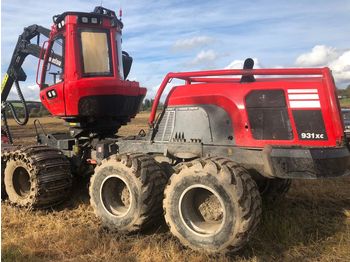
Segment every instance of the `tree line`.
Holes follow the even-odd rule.
[[[346,87],[348,88],[342,89],[337,89],[338,96],[340,96],[346,98],[350,98],[350,84]]]
[[[50,112],[40,103],[42,102],[28,102],[26,103],[28,112],[30,117],[42,117],[50,115]],[[15,109],[15,111],[18,117],[23,118],[24,116],[24,108],[20,101],[10,101],[8,102],[12,103]],[[13,118],[12,112],[11,111],[9,107],[7,107],[6,110],[6,116],[9,118]]]
[[[148,98],[144,99],[143,103],[141,107],[141,111],[150,111],[153,105],[154,101],[154,99],[146,99]],[[159,110],[163,109],[164,105],[164,103],[160,102],[159,103],[157,109]]]

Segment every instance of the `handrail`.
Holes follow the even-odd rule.
[[[44,41],[42,45],[42,48],[41,48],[38,60],[38,62],[36,76],[36,81],[37,85],[41,86],[40,85],[41,83],[42,71],[43,70],[40,71],[41,61],[43,58],[44,60],[43,54],[44,56],[43,52],[45,51],[45,47],[48,43],[48,41]],[[39,81],[39,70],[41,73],[40,78],[40,84]]]
[[[321,75],[325,77],[330,74],[330,70],[327,66],[323,68],[289,68],[267,69],[234,69],[216,70],[204,71],[184,72],[168,73],[163,80],[158,90],[153,103],[152,108],[149,119],[149,125],[152,127],[154,123],[155,116],[159,102],[164,90],[168,84],[172,79],[180,79],[185,81],[189,84],[196,82],[218,82],[222,81],[227,82],[230,80],[224,80],[221,78],[216,79],[215,77],[221,76],[250,75],[315,75]]]

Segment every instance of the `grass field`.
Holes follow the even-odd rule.
[[[89,198],[85,183],[77,185],[72,199],[65,204],[52,210],[42,211],[32,211],[15,208],[3,201],[1,208],[2,212],[1,219],[1,247],[2,261],[182,261],[313,261],[348,261],[350,256],[350,177],[329,180],[307,181],[298,180],[294,181],[291,189],[284,201],[275,206],[265,206],[263,218],[258,231],[248,245],[236,255],[221,255],[212,257],[183,248],[171,235],[164,224],[155,225],[154,230],[135,235],[125,236],[107,232],[100,226],[99,220],[95,217],[89,204]],[[19,143],[26,144],[34,142],[35,131],[32,120],[26,128],[12,127],[15,139]],[[140,128],[146,128],[147,114],[140,114],[130,125],[121,129],[120,133],[124,135],[136,134]],[[66,130],[61,120],[50,118],[42,118],[41,120],[48,132]]]

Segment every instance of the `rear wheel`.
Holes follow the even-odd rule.
[[[70,171],[70,164],[67,158],[59,150],[45,146],[30,146],[8,153],[8,159],[4,173],[4,182],[9,201],[17,206],[33,208],[47,208],[59,204],[67,198],[71,189],[72,181],[72,177]]]
[[[96,215],[101,218],[104,225],[110,229],[125,232],[132,232],[149,227],[162,215],[162,204],[163,192],[166,182],[166,176],[158,164],[152,157],[142,154],[132,154],[128,155],[114,155],[104,160],[95,170],[95,174],[92,176],[90,186],[90,201]]]
[[[165,218],[172,234],[178,238],[181,243],[193,249],[211,253],[234,251],[242,248],[256,229],[260,220],[261,212],[261,199],[256,184],[245,169],[237,165],[231,161],[223,158],[212,158],[208,159],[199,159],[182,165],[178,174],[175,174],[170,178],[170,182],[165,191],[165,198],[163,204],[165,212]]]

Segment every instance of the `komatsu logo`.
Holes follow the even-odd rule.
[[[60,61],[60,60],[56,58],[50,57],[49,61],[50,63],[55,65],[59,67],[62,67],[62,61]]]

